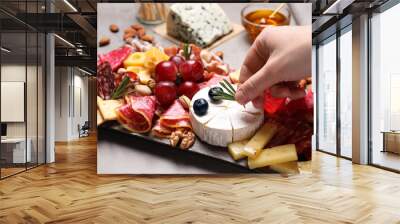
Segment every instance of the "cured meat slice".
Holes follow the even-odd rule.
[[[199,85],[200,89],[204,88],[205,87],[213,86],[214,85],[218,85],[220,81],[223,81],[221,80],[225,79],[230,82],[229,77],[227,76],[225,76],[214,74],[212,78],[205,82],[200,83]]]
[[[192,128],[191,126],[190,119],[188,111],[185,110],[179,100],[175,100],[175,102],[164,112],[160,118],[160,123],[163,127],[172,128]]]
[[[117,109],[117,120],[127,129],[133,132],[141,133],[145,133],[151,130],[152,122],[155,112],[156,101],[154,96],[127,96],[127,104],[122,106]]]
[[[98,56],[100,64],[103,62],[107,62],[110,64],[112,71],[116,71],[121,66],[123,62],[128,56],[132,51],[132,48],[127,46],[126,47],[122,47],[111,51],[105,54],[99,54]]]
[[[169,118],[164,118],[162,121],[162,123],[163,127],[172,128],[187,128],[192,129],[191,123],[189,118],[175,118],[177,119]]]
[[[114,77],[112,73],[110,64],[106,61],[102,63],[100,63],[97,67],[97,95],[101,97],[102,99],[107,100],[111,99],[111,96],[115,88]]]
[[[166,127],[165,127],[160,124],[160,120],[157,120],[157,121],[153,128],[152,129],[152,134],[157,137],[161,138],[165,138],[170,136],[170,135],[173,131],[173,129]]]

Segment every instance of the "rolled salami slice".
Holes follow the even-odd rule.
[[[160,138],[166,138],[170,136],[173,131],[173,129],[166,127],[165,127],[160,124],[160,120],[157,120],[157,121],[153,128],[152,129],[152,135],[153,135]]]
[[[154,96],[126,96],[127,103],[116,110],[117,114],[117,120],[128,130],[138,133],[145,133],[151,130],[152,125],[152,121],[155,113],[156,101]]]
[[[161,116],[159,120],[160,120],[160,125],[167,128],[174,128],[172,129],[179,128],[187,128],[191,129],[192,127],[191,126],[190,119],[188,111],[185,110],[179,100],[175,100],[175,101]]]

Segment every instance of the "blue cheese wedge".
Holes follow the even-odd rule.
[[[210,45],[218,39],[232,31],[232,26],[228,18],[225,13],[219,5],[215,3],[178,3],[171,6],[167,19],[167,33],[172,36],[184,42],[195,44],[201,47],[206,47]]]

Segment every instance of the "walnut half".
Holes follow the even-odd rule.
[[[179,129],[178,129],[171,133],[171,134],[169,138],[171,146],[176,147],[177,147],[179,143],[179,149],[187,149],[189,148],[194,144],[195,140],[195,135],[191,130]]]
[[[195,134],[191,131],[189,130],[187,131],[183,134],[181,143],[180,144],[180,148],[183,149],[187,149],[189,148],[194,144],[195,140]]]
[[[171,133],[170,138],[170,145],[174,147],[176,147],[180,141],[180,138],[181,140],[183,134],[183,130],[182,129],[179,129],[175,130],[175,131]]]

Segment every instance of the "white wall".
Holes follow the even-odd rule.
[[[24,82],[26,85],[26,108],[24,105],[21,111],[24,113],[26,109],[26,121],[20,122],[7,122],[7,138],[25,138],[25,134],[30,141],[29,142],[32,153],[33,162],[37,162],[35,158],[39,158],[39,163],[44,163],[44,154],[45,147],[44,136],[45,132],[44,127],[45,122],[44,119],[44,88],[44,75],[41,67],[33,66],[29,65],[27,66],[19,64],[3,64],[1,67],[1,81],[4,82]],[[1,108],[2,112],[13,113],[13,111],[9,108]],[[38,157],[36,153],[40,153]]]
[[[78,125],[83,125],[85,121],[88,121],[88,78],[81,72],[75,68],[67,67],[56,67],[56,76],[55,107],[55,112],[56,126],[55,141],[67,141],[77,139],[79,136],[78,129]]]
[[[32,80],[30,74],[36,74],[36,66],[29,66],[25,67],[25,65],[11,64],[1,65],[1,81],[8,81],[12,82],[14,81],[23,82],[27,83],[26,82],[25,78],[27,70],[28,76],[29,86],[36,86],[36,80]],[[25,122],[7,122],[7,133],[8,137],[25,137]],[[37,102],[36,101],[36,88],[27,88],[27,106],[31,107],[28,112],[36,111]],[[31,127],[36,131],[36,123],[37,117],[36,113],[27,113],[27,118],[29,123],[28,125],[28,129]],[[7,110],[7,108],[1,108],[1,110]],[[28,138],[31,132],[28,130]],[[35,125],[35,127],[32,126]]]
[[[68,73],[69,69],[66,67],[56,67],[55,70],[55,141],[68,141],[68,119],[69,115],[68,110],[69,105],[68,102],[69,98],[68,94],[69,92],[68,88],[69,84],[69,80]]]

